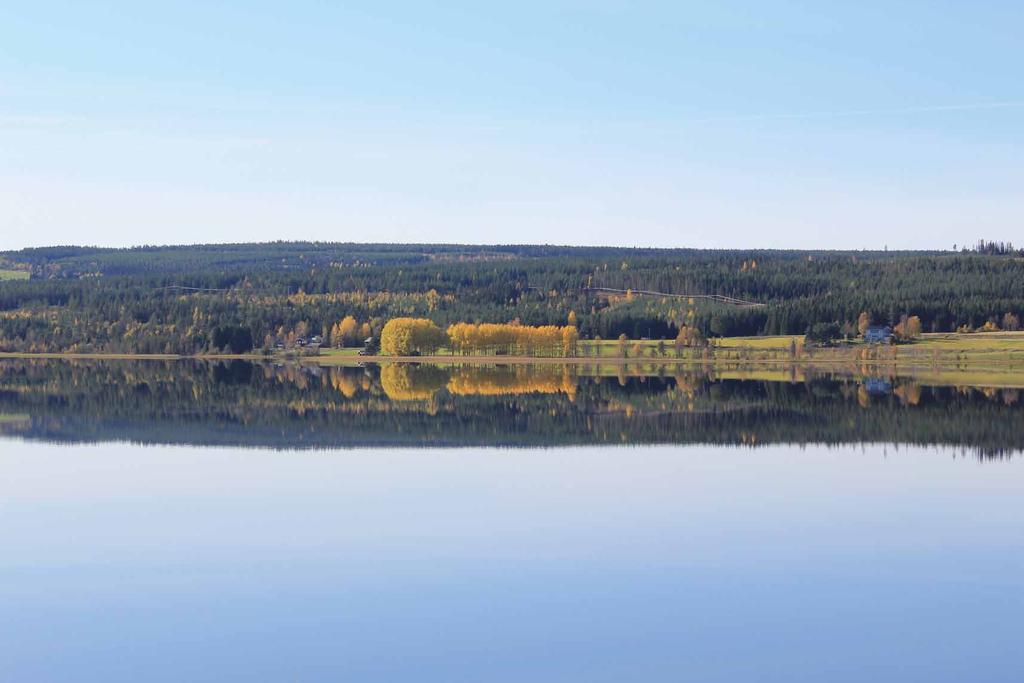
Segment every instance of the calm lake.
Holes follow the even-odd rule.
[[[0,681],[407,681],[540,683],[570,681],[1021,681],[1019,627],[1024,610],[1024,403],[1014,388],[929,385],[904,378],[808,375],[790,370],[729,375],[669,368],[368,366],[346,368],[245,363],[0,361]]]

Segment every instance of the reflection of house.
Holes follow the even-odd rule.
[[[890,343],[892,338],[892,331],[890,327],[886,326],[871,326],[866,329],[864,333],[864,341],[871,344]]]
[[[880,378],[866,378],[863,383],[866,390],[869,394],[878,395],[886,395],[892,392],[892,385],[887,381]]]

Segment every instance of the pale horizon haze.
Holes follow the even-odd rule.
[[[529,243],[722,248],[949,249],[982,238],[1020,242],[1024,197],[1024,5],[1019,3],[625,2],[416,3],[240,2],[54,2],[0,3],[0,250],[71,243],[106,246],[285,240],[382,242]]]

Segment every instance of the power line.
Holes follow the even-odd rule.
[[[739,307],[762,307],[767,304],[742,299],[720,294],[681,294],[667,293],[645,290],[627,290],[602,287],[597,287],[585,286],[583,291],[594,291],[621,294],[645,295],[649,296],[675,298],[687,298],[711,300]]]

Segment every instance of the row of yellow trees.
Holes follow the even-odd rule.
[[[575,356],[578,351],[579,334],[575,325],[529,327],[521,324],[457,323],[450,326],[446,333],[428,318],[394,318],[384,326],[381,336],[381,354],[389,355],[431,354],[443,347],[448,347],[452,352],[465,355],[473,353],[539,356]]]
[[[560,326],[542,326],[536,327],[517,324],[467,323],[456,323],[447,328],[451,351],[465,355],[474,353],[536,356],[540,355],[557,356],[576,356],[578,349],[579,335],[576,327],[572,325]]]

